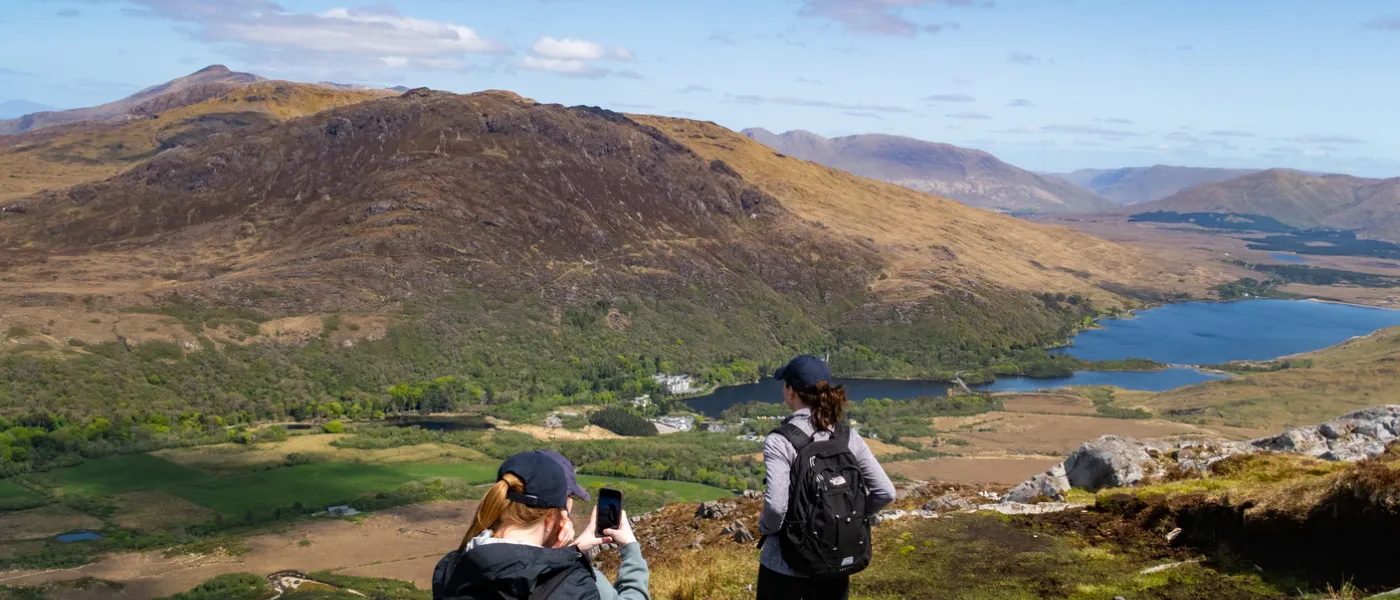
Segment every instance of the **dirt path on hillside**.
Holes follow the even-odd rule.
[[[402,507],[377,513],[359,524],[344,520],[321,520],[298,523],[286,529],[254,536],[245,541],[251,551],[242,556],[186,556],[166,558],[159,551],[110,555],[99,562],[74,569],[45,571],[13,571],[0,573],[0,585],[31,585],[89,577],[124,583],[122,590],[109,590],[95,598],[91,589],[82,593],[83,600],[106,598],[140,599],[164,596],[187,590],[215,576],[228,573],[245,572],[262,575],[286,569],[308,572],[328,569],[349,574],[392,578],[416,582],[420,589],[428,589],[433,567],[441,556],[457,546],[474,513],[477,501],[460,501]],[[56,589],[51,596],[57,600],[77,597]]]

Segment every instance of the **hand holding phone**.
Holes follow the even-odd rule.
[[[607,488],[601,488],[598,494],[598,503],[596,509],[597,519],[594,534],[601,537],[606,536],[605,531],[611,529],[617,529],[623,520],[623,500],[621,491]]]

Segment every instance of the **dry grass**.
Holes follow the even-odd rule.
[[[552,441],[596,440],[607,439],[618,439],[622,437],[599,426],[589,425],[577,430],[572,430],[560,428],[548,428],[537,425],[523,425],[497,424],[496,428],[524,433],[541,440]]]
[[[83,529],[99,529],[103,525],[101,519],[58,505],[52,505],[38,508],[10,513],[0,516],[0,541],[10,541],[52,537],[61,534]]]
[[[1169,411],[1189,411],[1179,418],[1193,422],[1248,427],[1272,432],[1326,421],[1346,413],[1376,405],[1400,403],[1400,328],[1391,328],[1326,349],[1299,356],[1314,360],[1314,367],[1248,375],[1127,399],[1125,404],[1138,404],[1162,415]]]
[[[215,515],[214,511],[163,491],[150,490],[123,494],[116,497],[118,508],[114,516],[116,523],[122,527],[139,531],[178,529],[186,524],[206,521]]]
[[[875,290],[891,300],[913,300],[939,293],[943,285],[953,284],[975,292],[977,280],[1020,290],[1074,292],[1093,298],[1097,306],[1120,306],[1121,299],[1097,286],[1101,283],[1117,283],[1133,288],[1163,292],[1187,292],[1204,296],[1213,284],[1235,279],[1218,265],[1184,258],[1169,252],[1154,252],[1101,240],[1061,227],[1040,225],[969,207],[955,201],[864,178],[781,155],[747,137],[711,123],[661,117],[633,115],[633,119],[656,127],[708,159],[720,159],[774,196],[789,210],[838,232],[869,240],[873,245],[889,252],[893,258],[888,278],[876,284]]]
[[[444,444],[427,444],[375,450],[366,450],[334,447],[330,443],[346,434],[295,435],[286,441],[252,445],[228,444],[162,450],[152,454],[179,464],[211,471],[248,469],[283,463],[289,454],[295,453],[307,456],[313,461],[360,462],[374,464],[404,463],[469,462],[488,460],[482,453],[463,447]]]

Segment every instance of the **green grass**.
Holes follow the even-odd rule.
[[[388,464],[363,464],[344,462],[315,463],[274,469],[213,474],[187,467],[150,455],[126,455],[90,460],[78,466],[53,471],[40,476],[54,486],[57,493],[68,496],[106,496],[145,490],[162,490],[230,517],[242,516],[248,511],[260,513],[301,503],[305,507],[321,507],[349,502],[362,495],[395,491],[407,482],[444,478],[483,483],[493,482],[498,463]],[[690,482],[631,479],[616,477],[580,476],[580,483],[586,487],[609,484],[628,485],[659,493],[671,492],[681,501],[707,501],[731,496],[727,490]],[[25,494],[41,499],[38,495],[6,481],[8,487],[0,488],[0,503],[11,494],[18,498]]]
[[[143,454],[131,455],[120,455],[86,461],[76,466],[52,471],[38,477],[55,484],[57,492],[63,495],[95,496],[100,495],[113,495],[152,489],[165,489],[208,478],[206,474],[198,470],[180,465],[155,456]]]
[[[224,476],[206,476],[201,479],[163,488],[172,493],[226,515],[240,515],[249,510],[256,512],[290,506],[298,502],[310,508],[346,503],[361,495],[378,492],[390,492],[411,481],[448,477],[478,482],[489,482],[495,478],[495,465],[455,464],[424,464],[378,465],[328,462]]]
[[[638,479],[615,477],[580,475],[577,479],[583,487],[591,489],[596,486],[607,487],[617,487],[622,484],[635,486],[641,489],[662,493],[667,492],[672,492],[679,496],[679,501],[698,502],[715,500],[732,497],[733,493],[727,490],[703,484],[687,482]]]
[[[44,503],[46,499],[41,495],[10,481],[0,479],[0,511],[15,510],[37,506]]]

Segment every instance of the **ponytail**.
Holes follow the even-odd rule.
[[[458,549],[463,550],[469,541],[487,530],[498,530],[503,526],[514,526],[529,527],[547,518],[550,514],[559,512],[559,509],[533,508],[510,500],[507,496],[508,491],[523,494],[525,490],[525,483],[513,473],[505,473],[502,478],[489,488],[481,500],[473,522]]]
[[[797,394],[801,400],[812,411],[811,420],[813,427],[817,430],[824,430],[834,432],[836,427],[843,421],[847,400],[844,385],[831,386],[827,381],[820,381],[808,391],[798,391]]]

